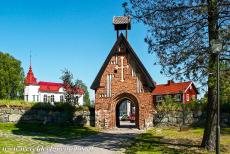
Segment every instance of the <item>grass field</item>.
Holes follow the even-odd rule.
[[[130,154],[166,154],[164,153],[171,154],[177,154],[182,153],[186,154],[203,153],[207,154],[211,152],[209,152],[199,147],[199,146],[201,142],[203,133],[203,129],[201,128],[197,128],[191,129],[187,131],[178,131],[178,128],[154,128],[149,130],[145,133],[141,134],[136,138],[131,146],[127,148],[125,153]],[[222,129],[221,134],[221,153],[223,153],[230,154],[230,128],[225,128],[227,129]]]
[[[70,126],[58,125],[44,125],[33,123],[34,124],[23,123],[19,124],[9,123],[0,123],[0,153],[3,154],[9,154],[34,153],[30,151],[25,151],[28,150],[33,150],[37,148],[46,147],[51,145],[55,143],[62,143],[66,141],[68,141],[72,139],[76,139],[90,135],[97,134],[98,132],[97,128],[89,127]],[[12,149],[16,147],[17,149]]]

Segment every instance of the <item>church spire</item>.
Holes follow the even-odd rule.
[[[29,70],[25,79],[25,83],[26,85],[37,84],[37,81],[34,75],[32,70],[31,55],[31,50],[30,52],[30,63]]]

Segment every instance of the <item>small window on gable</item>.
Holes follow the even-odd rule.
[[[186,94],[186,101],[189,101],[190,100],[189,95],[190,94]]]
[[[192,86],[190,86],[189,89],[192,90]]]
[[[161,102],[163,99],[161,95],[157,95],[159,96],[156,96],[156,102]]]

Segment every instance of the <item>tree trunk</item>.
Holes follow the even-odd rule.
[[[216,132],[217,118],[217,114],[216,87],[216,76],[217,62],[216,53],[213,53],[211,46],[211,42],[219,40],[218,39],[218,15],[217,0],[208,0],[208,23],[209,43],[210,50],[209,65],[209,73],[210,73],[208,77],[208,100],[206,118],[205,128],[203,136],[203,138],[201,146],[209,150],[214,150],[216,146]]]

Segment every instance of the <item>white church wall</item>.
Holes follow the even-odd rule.
[[[44,98],[45,94],[47,98],[47,102],[50,101],[51,103],[51,97],[53,94],[54,98],[54,102],[60,102],[61,101],[60,97],[63,96],[64,99],[64,93],[56,93],[44,92],[40,92],[40,102],[44,102]]]
[[[39,91],[39,85],[28,85],[30,86],[25,86],[24,91],[24,96],[25,94],[24,100],[30,102],[52,102],[51,99],[52,99],[52,94],[54,98],[54,101],[53,102],[57,102],[61,102],[61,97],[62,95],[64,101],[65,99],[65,92],[63,88],[61,88],[60,87],[59,92],[55,93],[49,92],[43,92]],[[81,105],[81,107],[84,103],[83,98],[84,95],[76,95],[79,97],[78,100],[79,105]],[[44,96],[46,96],[46,100],[44,100]]]
[[[38,85],[27,85],[29,86],[25,86],[24,93],[24,99],[25,101],[34,102],[38,102],[39,101],[39,97],[38,93],[39,87]]]

